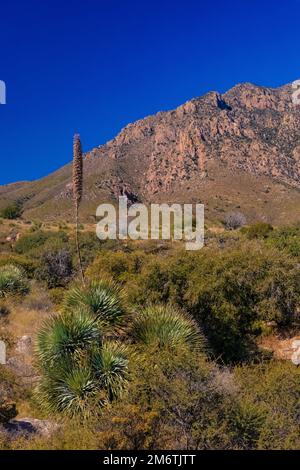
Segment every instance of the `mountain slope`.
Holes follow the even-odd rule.
[[[250,84],[242,84],[236,86],[223,95],[213,92],[192,100],[172,111],[160,112],[125,127],[112,141],[87,153],[84,161],[85,189],[83,203],[83,215],[92,220],[97,206],[101,202],[114,201],[119,194],[127,194],[132,201],[139,200],[149,202],[205,202],[207,209],[207,216],[212,219],[219,219],[224,211],[237,210],[244,212],[250,220],[259,219],[268,220],[274,223],[286,223],[300,220],[300,108],[292,103],[292,89],[290,85],[275,89],[260,87]],[[54,173],[38,181],[21,183],[0,187],[0,207],[15,199],[23,203],[25,217],[52,219],[59,217],[67,219],[72,217],[71,202],[71,166],[67,165]]]

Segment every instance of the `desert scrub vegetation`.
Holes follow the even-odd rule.
[[[16,253],[1,253],[0,256],[0,267],[3,266],[10,264],[22,269],[26,274],[27,278],[32,278],[38,265],[37,262],[23,255],[20,255]]]
[[[273,228],[271,224],[263,222],[259,222],[246,227],[242,227],[241,232],[241,233],[245,234],[248,239],[257,239],[262,238],[264,239],[268,237],[273,230]]]
[[[131,335],[134,341],[145,347],[151,347],[155,349],[168,349],[172,351],[188,345],[193,348],[200,350],[204,350],[205,341],[203,335],[201,335],[199,328],[194,320],[184,312],[173,306],[154,305],[146,308],[137,313],[133,320]]]
[[[37,391],[38,400],[48,412],[64,413],[69,416],[87,417],[97,412],[105,405],[121,396],[128,384],[130,362],[134,360],[137,350],[141,356],[145,348],[155,351],[166,350],[172,353],[182,349],[190,348],[199,352],[204,350],[205,341],[196,324],[188,315],[171,306],[152,306],[127,316],[121,291],[112,284],[100,281],[97,283],[93,282],[89,285],[70,289],[64,300],[62,313],[48,319],[38,334],[37,346],[36,350],[41,378]],[[124,319],[127,320],[127,328],[123,329]]]
[[[78,271],[78,263],[76,251],[76,245],[74,237],[61,230],[57,231],[47,230],[38,230],[32,233],[26,233],[22,235],[13,247],[13,251],[10,256],[20,260],[20,263],[26,260],[30,261],[32,267],[31,271],[37,274],[37,279],[41,279],[47,282],[51,288],[63,285],[72,278],[72,275]],[[99,239],[92,233],[81,233],[79,243],[83,267],[87,267],[98,253],[106,246],[105,250],[113,247],[114,244],[101,243]],[[2,256],[6,257],[8,255],[3,253]]]
[[[126,291],[130,303],[134,305],[146,305],[150,303],[172,304],[189,312],[203,331],[213,353],[223,361],[232,362],[249,359],[257,353],[257,339],[266,329],[266,325],[272,324],[275,331],[279,331],[283,328],[297,328],[299,324],[299,309],[300,289],[298,259],[286,252],[281,252],[276,247],[268,245],[269,239],[247,241],[238,239],[223,250],[214,245],[208,246],[196,253],[191,253],[178,249],[161,254],[130,252],[126,253],[118,251],[109,254],[101,253],[86,271],[87,279],[94,279],[100,276],[110,276],[120,282]]]
[[[44,252],[40,260],[39,266],[35,273],[36,280],[37,279],[44,281],[47,283],[48,288],[53,288],[60,287],[64,286],[71,280],[73,272],[73,265],[72,258],[70,253],[68,249],[62,248],[64,249],[53,250]]]
[[[154,347],[141,351],[131,359],[130,378],[127,385],[127,390],[109,406],[103,407],[100,414],[95,413],[82,422],[75,417],[70,420],[66,418],[57,433],[47,438],[38,436],[29,441],[19,440],[9,444],[14,448],[55,449],[171,449],[199,450],[204,449],[261,449],[300,449],[298,402],[299,390],[299,370],[292,365],[281,361],[266,361],[255,364],[234,366],[230,371],[219,367],[202,353],[183,347],[171,353],[167,350]]]
[[[113,327],[117,327],[121,325],[126,317],[125,296],[124,291],[114,283],[108,280],[103,280],[99,281],[92,281],[86,286],[77,285],[69,289],[65,296],[62,306],[65,312],[72,312],[78,308],[81,308],[87,311],[103,324],[103,326]]]
[[[63,312],[48,319],[38,334],[36,353],[38,360],[38,365],[42,378],[37,389],[37,398],[44,408],[50,412],[62,413],[71,416],[88,417],[109,402],[119,397],[122,393],[127,382],[128,372],[128,348],[117,339],[121,318],[126,315],[118,296],[118,291],[114,291],[111,286],[101,283],[93,284],[88,287],[74,288],[68,293],[64,302]]]
[[[20,204],[14,203],[7,206],[1,211],[0,212],[0,217],[4,218],[5,219],[12,220],[20,218],[22,214],[22,207]]]
[[[71,232],[63,240],[60,232],[46,232],[43,243],[26,242],[20,252],[2,253],[0,258],[31,260],[35,266],[30,295],[23,299],[3,299],[11,312],[3,317],[2,327],[13,320],[10,331],[14,331],[21,313],[24,322],[28,315],[28,308],[34,308],[34,322],[44,323],[38,334],[36,346],[36,370],[40,380],[31,405],[33,414],[59,423],[61,427],[51,437],[33,436],[30,440],[14,439],[4,444],[6,448],[71,449],[300,449],[298,397],[300,389],[299,369],[289,362],[272,358],[272,352],[262,349],[264,335],[275,334],[278,340],[299,334],[300,295],[299,262],[299,227],[271,228],[260,223],[229,231],[223,230],[209,233],[206,246],[198,252],[187,253],[178,242],[173,244],[146,242],[139,243],[99,242],[93,233],[80,232],[80,242],[86,287],[76,277],[76,245]],[[69,250],[73,265],[72,276],[56,281],[55,269],[46,270],[50,281],[37,275],[45,254],[50,253],[50,266],[57,266],[56,254],[61,250]],[[43,230],[21,237],[30,237]],[[47,294],[45,301],[41,291]]]
[[[255,410],[255,415],[260,418],[256,426],[256,437],[251,448],[266,449],[300,449],[299,414],[300,369],[296,367],[290,362],[273,360],[256,364],[250,364],[236,367],[234,371],[234,378],[239,389],[239,398],[244,423],[249,410]],[[239,445],[245,448],[249,448],[249,443],[238,440]],[[239,432],[238,427],[235,432]]]
[[[281,251],[283,251],[293,257],[300,257],[300,228],[299,224],[291,227],[283,227],[275,229],[272,225],[263,222],[259,222],[242,228],[240,232],[244,235],[249,239],[260,239],[264,240],[267,247],[274,247]]]
[[[50,250],[62,248],[66,247],[69,241],[69,237],[64,231],[60,231],[56,232],[50,231],[39,230],[32,233],[26,234],[21,237],[15,244],[14,251],[19,254],[29,256],[38,259],[45,251]]]
[[[293,227],[286,227],[275,231],[270,234],[268,238],[267,243],[269,246],[273,246],[280,250],[284,251],[290,255],[294,257],[300,257],[300,225]]]
[[[238,212],[233,212],[226,214],[226,215],[223,222],[225,227],[229,230],[235,230],[239,228],[244,226],[246,223],[246,218],[242,213]]]
[[[29,285],[24,272],[19,268],[13,265],[5,265],[0,267],[0,297],[5,297],[10,294],[26,294],[29,290]]]

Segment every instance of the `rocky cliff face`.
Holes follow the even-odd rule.
[[[243,190],[241,179],[246,178],[258,187],[264,188],[273,183],[287,185],[299,194],[300,184],[300,106],[295,106],[292,100],[293,88],[289,85],[276,89],[260,87],[250,84],[242,84],[236,86],[223,95],[213,92],[192,100],[172,111],[162,112],[128,125],[110,142],[87,153],[84,166],[85,174],[85,200],[94,201],[108,197],[114,199],[121,194],[127,194],[130,200],[163,201],[172,199],[172,194],[179,194],[183,201],[187,194],[195,193],[204,199],[207,191],[221,197],[223,192],[230,190],[229,186],[235,186],[235,191]],[[15,199],[21,194],[29,209],[48,203],[50,197],[61,202],[70,198],[70,168],[67,166],[39,182],[20,186],[13,186],[9,194],[0,188],[0,194]],[[264,178],[259,183],[257,178]]]
[[[115,161],[120,167],[120,172],[130,162],[132,172],[136,172],[141,181],[135,180],[134,186],[138,186],[142,196],[150,197],[155,194],[169,191],[173,185],[183,185],[193,177],[204,179],[209,176],[209,160],[220,162],[233,170],[238,169],[252,174],[272,177],[299,188],[300,182],[300,108],[292,103],[292,88],[288,86],[277,89],[262,88],[249,84],[242,84],[235,87],[223,95],[213,92],[190,101],[173,111],[160,113],[129,125],[112,141],[88,154],[87,158],[97,159],[99,163],[105,156]]]

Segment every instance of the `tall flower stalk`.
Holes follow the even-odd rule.
[[[85,284],[84,274],[82,264],[82,260],[79,242],[79,207],[82,199],[83,185],[83,158],[81,142],[79,134],[75,134],[73,142],[73,178],[72,182],[73,184],[73,194],[75,213],[75,225],[76,247],[80,271],[83,284]]]

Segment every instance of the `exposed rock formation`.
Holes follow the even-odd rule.
[[[143,167],[144,183],[143,192],[149,195],[170,190],[173,184],[183,184],[193,176],[204,178],[208,175],[207,160],[214,160],[224,163],[233,169],[237,169],[254,174],[274,177],[294,186],[300,186],[300,109],[292,103],[292,88],[288,86],[277,89],[261,88],[248,83],[235,87],[223,95],[212,92],[200,98],[194,99],[173,111],[158,114],[144,119],[128,126],[112,141],[88,154],[88,158],[100,159],[104,153],[122,166],[128,162],[132,162],[132,169]]]
[[[182,201],[198,199],[227,198],[234,209],[234,193],[244,192],[245,200],[253,205],[260,201],[262,214],[265,204],[280,202],[282,211],[282,192],[287,198],[294,187],[291,204],[299,197],[300,181],[300,108],[292,102],[293,87],[289,85],[276,89],[261,87],[246,83],[236,86],[223,95],[213,92],[192,100],[172,111],[158,113],[128,125],[111,141],[87,153],[84,163],[84,193],[82,210],[94,215],[96,206],[101,202],[115,199],[122,194],[127,194],[131,201],[167,201],[179,196]],[[0,207],[11,200],[24,200],[24,212],[28,217],[41,215],[47,217],[63,213],[66,218],[72,215],[71,206],[70,165],[37,182],[0,187]],[[257,191],[264,193],[264,188],[277,185],[272,199],[256,198]],[[241,196],[238,201],[244,202]]]

